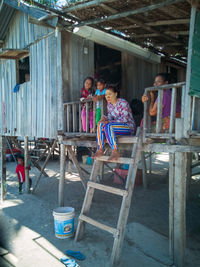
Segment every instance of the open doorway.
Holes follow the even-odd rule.
[[[122,76],[121,71],[122,73],[121,64],[121,52],[107,47],[102,45],[96,44],[95,45],[94,49],[95,57],[94,55],[95,67],[95,79],[102,78],[108,83],[112,83],[117,84],[120,88],[121,84],[121,78]]]

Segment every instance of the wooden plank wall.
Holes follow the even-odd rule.
[[[94,42],[85,39],[69,32],[64,31],[62,34],[62,57],[63,85],[64,101],[74,101],[80,99],[80,92],[83,85],[83,81],[85,77],[90,76],[94,77]],[[87,54],[84,53],[84,48],[88,49],[87,50]]]
[[[60,103],[61,92],[62,88],[60,50],[61,50],[60,43],[61,34],[59,32],[57,39],[54,34],[30,46],[30,81],[20,85],[20,89],[18,93],[13,93],[13,89],[16,83],[16,71],[15,60],[0,60],[0,67],[1,78],[0,83],[0,134],[3,134],[4,123],[3,116],[3,101],[5,104],[5,127],[7,130],[6,135],[16,136],[22,136],[55,138],[58,129],[62,128],[62,122],[58,113],[58,103]],[[6,48],[15,48],[22,49],[39,38],[53,31],[52,29],[28,23],[28,15],[18,12],[11,24],[6,42]]]
[[[139,58],[133,56],[127,53],[123,52],[122,55],[122,82],[121,97],[124,97],[130,101],[135,98],[141,99],[142,94],[143,96],[144,90],[145,88],[151,86],[153,83],[154,77],[159,71],[160,65],[151,63]]]

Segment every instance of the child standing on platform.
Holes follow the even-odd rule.
[[[22,188],[23,184],[25,181],[25,171],[24,160],[23,156],[19,155],[17,159],[18,160],[18,164],[16,168],[16,172],[18,176],[19,186],[19,194],[22,194]],[[30,188],[32,184],[32,181],[30,177],[29,179],[29,184]],[[29,169],[31,168],[29,167],[28,167]]]
[[[94,96],[93,97],[93,101],[96,102],[96,123],[97,125],[101,118],[101,108],[100,104],[101,106],[100,100],[105,99],[106,86],[106,82],[102,79],[98,79],[97,82],[97,89]]]
[[[94,93],[93,87],[94,85],[94,81],[92,77],[86,77],[83,83],[84,86],[81,90],[81,99],[79,100],[84,101],[82,100],[92,98],[92,96]],[[86,106],[84,102],[82,106],[81,116],[83,131],[86,132]],[[94,129],[93,128],[93,111],[90,105],[89,107],[89,120],[90,130]]]

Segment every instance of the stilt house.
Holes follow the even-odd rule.
[[[170,152],[169,177],[169,254],[171,258],[171,263],[179,267],[184,266],[186,242],[186,190],[190,175],[191,152],[200,152],[199,117],[200,80],[199,75],[200,38],[199,27],[200,22],[199,1],[170,0],[160,1],[116,1],[112,0],[88,1],[68,5],[61,10],[45,8],[36,2],[34,7],[25,3],[18,5],[18,1],[4,0],[1,5],[0,14],[0,40],[1,44],[0,61],[0,111],[1,155],[3,155],[4,136],[41,137],[58,139],[61,149],[60,160],[59,205],[64,206],[64,185],[66,149],[77,168],[83,184],[87,189],[84,203],[79,219],[76,241],[83,235],[84,224],[89,223],[112,234],[114,238],[114,244],[111,259],[113,267],[119,261],[130,204],[138,162],[141,156],[143,164],[143,179],[144,187],[148,186],[145,167],[144,152]],[[86,105],[87,129],[83,134],[80,117],[81,105],[79,100],[83,79],[89,75],[93,76],[96,72],[109,78],[121,84],[121,95],[129,100],[133,98],[140,98],[144,92],[158,91],[158,108],[156,124],[156,132],[152,132],[151,122],[148,110],[148,102],[144,107],[144,126],[143,131],[139,130],[136,136],[131,136],[127,138],[119,138],[119,144],[131,144],[132,154],[130,158],[119,158],[118,163],[128,162],[130,166],[126,185],[124,190],[114,188],[96,183],[96,176],[104,161],[108,161],[108,157],[104,156],[95,161],[89,183],[85,177],[71,146],[77,146],[84,145],[90,147],[96,146],[95,134],[90,134],[88,124],[88,101]],[[95,221],[88,216],[93,194],[95,189],[104,191],[122,196],[123,200],[117,227],[113,228]],[[163,90],[172,88],[172,97],[170,123],[169,132],[163,132],[161,123]],[[152,83],[154,74],[161,71],[172,72],[179,82],[160,87],[149,87]],[[181,100],[181,118],[175,118],[176,108],[176,100],[179,95]],[[2,180],[5,180],[5,164],[2,156],[1,164],[2,168]],[[186,76],[184,68],[187,57]]]

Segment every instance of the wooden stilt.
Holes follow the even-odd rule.
[[[37,186],[39,182],[43,172],[46,166],[48,161],[56,146],[57,142],[57,140],[54,140],[54,142],[51,149],[50,150],[46,159],[42,167],[40,174],[37,179],[34,187],[32,192],[34,193]]]
[[[60,177],[59,184],[58,201],[58,205],[60,206],[64,206],[64,187],[65,177],[66,161],[66,151],[65,146],[66,145],[62,144],[60,146]]]
[[[67,149],[70,157],[73,162],[73,163],[76,167],[80,177],[82,183],[85,189],[86,189],[87,185],[87,181],[83,174],[83,172],[78,162],[74,153],[74,151],[73,151],[71,146],[66,146]]]
[[[187,169],[186,171],[187,165],[187,153],[176,152],[175,155],[175,165],[174,186],[174,265],[178,267],[183,267],[184,265],[185,258],[186,238],[186,183]]]
[[[170,153],[169,156],[169,254],[172,261],[173,263],[174,261],[174,184],[175,166],[175,155],[172,153]]]
[[[31,161],[36,168],[40,171],[42,171],[42,172],[45,177],[48,177],[48,175],[43,169],[43,172],[41,166],[37,163],[38,162],[30,158]],[[25,153],[24,150],[18,142],[14,139],[12,139],[12,141],[16,146],[19,150],[20,148],[20,151],[24,154]]]
[[[188,200],[189,195],[189,191],[191,182],[192,170],[192,155],[193,157],[192,153],[187,153],[187,172],[186,187],[186,196]]]
[[[0,162],[1,178],[1,203],[3,203],[3,202],[6,198],[6,154],[5,149],[6,151],[6,145],[5,138],[4,136],[0,136]]]
[[[24,155],[25,159],[24,160],[25,174],[26,190],[27,193],[30,193],[30,187],[29,172],[28,157],[28,136],[25,136],[24,139],[24,153],[25,151]]]

